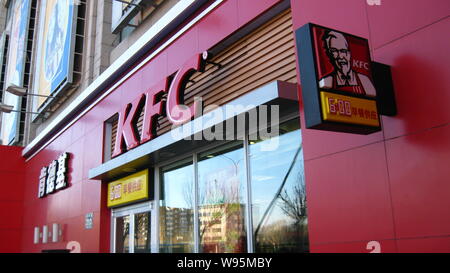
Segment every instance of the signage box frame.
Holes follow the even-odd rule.
[[[296,41],[300,75],[305,121],[305,125],[307,129],[314,129],[339,132],[367,135],[376,132],[381,131],[381,124],[379,111],[377,111],[378,126],[372,126],[343,122],[325,120],[323,113],[323,108],[321,96],[323,92],[335,94],[338,96],[346,96],[350,101],[355,99],[360,100],[367,100],[368,103],[377,103],[377,98],[359,94],[331,89],[321,89],[319,86],[319,80],[317,59],[315,54],[317,51],[315,44],[313,29],[314,27],[337,32],[349,37],[366,40],[366,39],[350,34],[311,23],[308,23],[295,31]]]
[[[108,190],[107,195],[107,206],[109,209],[121,207],[125,206],[139,202],[150,200],[151,198],[150,190],[151,184],[149,180],[149,177],[151,173],[149,169],[145,169],[143,170],[137,171],[134,173],[113,181],[108,182],[107,189]],[[129,183],[133,179],[145,177],[144,185],[144,189],[139,192],[139,196],[134,198],[130,197],[128,198],[130,199],[124,198],[124,200],[119,202],[111,200],[111,187],[124,183]],[[120,199],[124,193],[121,186],[120,192],[121,196],[120,195]]]

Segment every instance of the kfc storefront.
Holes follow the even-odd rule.
[[[11,241],[20,246],[8,251],[33,252],[54,249],[69,249],[74,252],[190,253],[383,252],[449,252],[448,191],[446,167],[449,161],[449,116],[444,109],[450,83],[443,77],[450,70],[441,60],[450,40],[441,35],[449,26],[447,1],[436,0],[434,6],[419,3],[415,6],[384,1],[378,7],[359,0],[351,0],[345,7],[330,0],[281,1],[277,0],[251,1],[226,0],[209,2],[203,6],[187,8],[152,36],[148,34],[105,72],[47,129],[19,153],[25,162],[14,163],[24,196],[14,209],[22,213]],[[413,23],[398,23],[397,14],[400,10],[415,19]],[[436,90],[441,100],[429,99],[423,88]],[[415,16],[418,10],[427,10],[427,15]],[[18,158],[19,151],[8,151],[12,157]],[[422,75],[435,80],[425,84]]]

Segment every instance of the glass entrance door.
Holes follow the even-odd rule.
[[[131,216],[127,215],[126,216],[116,217],[115,220],[115,252],[118,253],[129,253],[130,251],[129,245],[130,223],[130,217]]]
[[[152,244],[152,233],[151,229],[152,215],[152,203],[147,202],[147,203],[137,205],[113,210],[112,215],[112,242],[111,251],[117,253],[150,253]]]

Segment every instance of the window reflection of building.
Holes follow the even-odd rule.
[[[199,174],[199,204],[200,238],[201,252],[208,253],[241,253],[247,251],[247,238],[245,222],[245,208],[244,197],[246,192],[245,181],[245,168],[243,163],[244,151],[242,142],[232,142],[199,155],[200,160],[198,164]]]
[[[245,208],[243,204],[231,203],[223,203],[225,204],[207,205],[201,206],[199,209],[200,233],[201,242],[203,247],[202,251],[205,253],[235,252],[239,253],[245,251],[244,246],[246,238],[245,234],[244,215]]]
[[[194,252],[194,222],[198,221],[198,242],[199,252],[208,253],[241,253],[249,251],[247,244],[247,237],[251,235],[254,242],[254,252],[260,253],[291,252],[309,252],[306,196],[304,178],[302,143],[298,118],[280,125],[279,148],[268,152],[263,149],[265,141],[250,141],[248,152],[250,169],[246,168],[244,162],[245,151],[243,143],[238,141],[220,146],[198,154],[197,168],[198,172],[197,181],[192,181],[194,166],[191,159],[187,164],[165,171],[163,168],[160,215],[160,252]],[[246,203],[247,187],[247,172],[249,172],[251,187],[251,207]],[[247,234],[246,213],[251,208],[252,225],[252,234]],[[194,186],[197,182],[197,206],[194,206]],[[194,220],[194,208],[197,209],[198,218]]]
[[[144,212],[146,213],[141,213],[135,214],[135,234],[134,253],[149,253],[151,252],[150,247],[150,213],[148,212]]]
[[[129,216],[123,216],[125,217],[120,217],[116,218],[116,224],[115,249],[116,247],[115,252],[118,253],[129,253],[129,248],[130,220]]]
[[[160,238],[164,238],[164,246],[161,247],[167,249],[165,250],[171,249],[168,252],[178,253],[183,252],[188,252],[193,241],[193,210],[184,208],[162,207],[160,209]]]
[[[167,253],[187,253],[194,252],[194,225],[193,220],[194,216],[193,191],[193,173],[192,164],[189,160],[175,163],[176,164],[162,169],[161,182],[161,190],[159,216],[160,222],[159,224],[160,252]]]

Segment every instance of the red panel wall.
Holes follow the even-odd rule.
[[[31,159],[27,163],[22,242],[21,252],[39,252],[45,249],[55,249],[66,248],[68,242],[75,241],[80,244],[81,252],[109,252],[110,236],[110,212],[106,207],[106,191],[105,184],[88,179],[88,171],[102,163],[103,123],[112,116],[123,108],[124,104],[133,100],[145,90],[179,69],[188,58],[213,46],[278,2],[280,0],[255,0],[249,1],[227,0],[204,18],[157,56],[150,61],[92,109]],[[71,156],[69,163],[69,187],[42,199],[37,199],[38,181],[41,168],[47,165],[63,152],[69,152]],[[62,224],[63,234],[59,243],[33,244],[33,227],[46,225],[50,226],[54,223]],[[84,226],[86,213],[94,212],[94,224],[93,229],[86,230]],[[247,2],[253,3],[250,9]]]
[[[25,191],[22,248],[21,252],[40,252],[46,249],[65,249],[70,241],[74,241],[80,244],[82,252],[99,252],[99,245],[101,210],[101,190],[102,184],[98,181],[87,180],[88,169],[101,163],[102,153],[103,126],[97,126],[90,128],[85,120],[81,120],[65,131],[56,139],[30,160],[26,165],[26,186]],[[69,187],[56,192],[41,199],[37,198],[39,174],[42,167],[46,166],[64,152],[70,153],[68,173]],[[48,243],[33,244],[33,233],[34,227],[39,227],[42,231],[42,226],[47,225],[50,229],[53,223],[59,223],[62,227],[62,235],[58,243],[52,243],[50,239]],[[94,223],[92,229],[85,229],[85,214],[94,212]]]
[[[23,207],[24,175],[25,161],[21,156],[22,148],[18,147],[0,146],[0,231],[0,253],[20,252],[21,246]]]
[[[417,0],[382,1],[382,6],[369,6],[362,0],[337,1],[333,0],[292,0],[294,29],[308,22],[313,22],[368,38],[373,48],[372,54],[375,60],[392,66],[399,112],[397,117],[383,118],[383,131],[369,136],[356,136],[348,134],[303,130],[307,191],[308,196],[311,250],[315,252],[368,252],[366,246],[369,241],[379,241],[382,252],[435,251],[449,251],[450,225],[448,218],[450,211],[450,187],[448,183],[450,155],[450,114],[445,108],[449,100],[450,86],[447,50],[450,45],[450,37],[442,34],[450,27],[448,15],[450,8],[449,0],[434,0],[430,3]],[[22,226],[21,248],[10,249],[5,251],[39,252],[43,249],[65,248],[69,241],[79,241],[82,252],[109,252],[109,210],[105,208],[105,184],[88,179],[88,170],[102,163],[103,122],[123,107],[123,103],[131,101],[142,91],[178,69],[189,57],[214,45],[279,1],[275,0],[251,1],[228,0],[206,17],[147,64],[47,146],[17,171],[26,169],[26,173],[14,172],[25,179],[23,210],[23,220],[15,219],[11,230],[18,230]],[[69,188],[41,199],[37,198],[39,171],[63,152],[69,152],[72,157],[69,164]],[[33,244],[33,227],[59,223],[64,227],[61,243]],[[84,217],[89,212],[94,212],[94,228],[87,231],[84,227]],[[1,222],[0,228],[9,224]],[[13,210],[21,211],[20,205]],[[25,163],[18,161],[17,166]]]
[[[370,252],[367,248],[368,241],[379,241],[382,252],[450,252],[450,224],[450,185],[449,181],[450,145],[450,112],[447,107],[450,100],[450,72],[448,50],[450,46],[450,36],[445,34],[450,28],[450,2],[446,0],[421,1],[417,0],[382,1],[380,6],[370,6],[363,0],[336,1],[332,0],[291,0],[294,30],[310,22],[369,38],[374,61],[391,65],[399,114],[394,117],[382,117],[383,131],[369,136],[359,136],[348,134],[317,131],[304,129],[303,134],[309,215],[311,248],[312,252]]]

